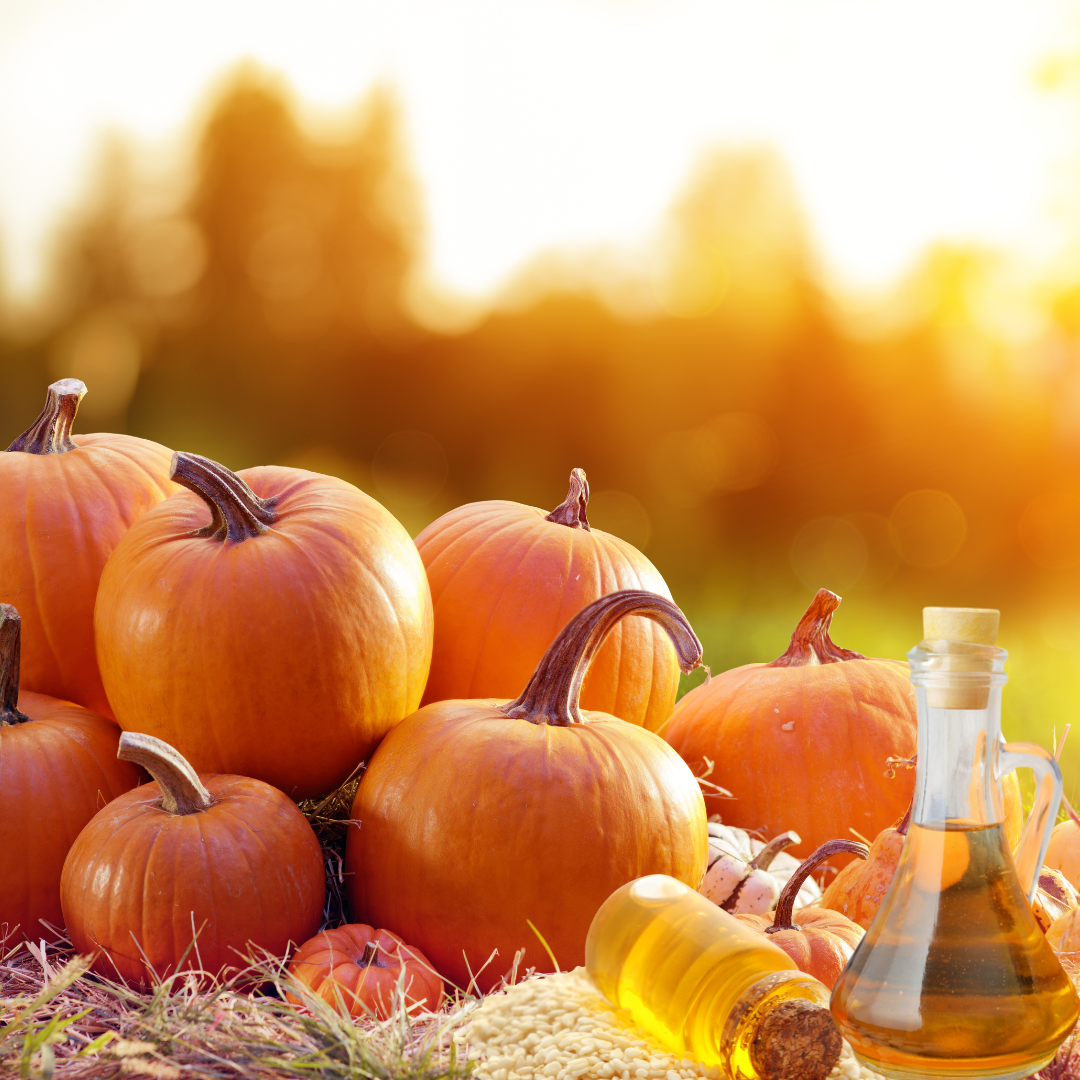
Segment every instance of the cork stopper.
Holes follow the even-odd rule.
[[[967,608],[923,607],[923,639],[937,639],[991,646],[996,645],[1000,614],[999,609]]]
[[[923,625],[924,639],[928,641],[943,641],[990,647],[996,646],[1000,615],[999,609],[969,608],[925,607],[923,611]],[[957,685],[953,687],[928,687],[928,703],[931,707],[958,709],[982,709],[987,707],[989,700],[989,687],[978,685]],[[948,671],[967,672],[990,671],[986,656],[957,654],[943,657],[943,668]]]
[[[765,1080],[825,1080],[839,1060],[842,1047],[842,1037],[828,1008],[803,999],[785,1000],[769,1011],[754,1035],[749,1048],[751,1061],[759,1076]]]

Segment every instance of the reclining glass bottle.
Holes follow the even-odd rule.
[[[918,750],[912,823],[894,878],[876,917],[833,990],[832,1012],[860,1060],[883,1075],[900,1078],[951,1077],[1017,1078],[1029,1075],[1051,1060],[1080,1013],[1076,991],[1038,927],[1030,908],[1061,794],[1061,774],[1052,756],[1036,744],[1001,742],[1000,709],[1006,652],[995,647],[998,612],[986,609],[924,609],[924,640],[909,653],[918,717]],[[1033,768],[1037,783],[1034,806],[1014,858],[1004,837],[1001,777],[1016,766]]]
[[[594,917],[586,940],[586,968],[603,994],[669,1048],[723,1069],[735,1080],[824,1080],[838,1060],[843,1042],[828,1009],[829,993],[824,984],[800,971],[779,947],[683,883],[665,875],[650,875],[629,883],[611,894]]]

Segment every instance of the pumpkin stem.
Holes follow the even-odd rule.
[[[793,874],[781,892],[774,915],[773,925],[764,929],[766,934],[770,934],[787,929],[801,929],[793,920],[794,902],[804,881],[817,866],[833,855],[843,852],[855,854],[864,859],[868,857],[869,849],[865,844],[844,839],[836,839],[824,843],[808,856]]]
[[[750,876],[750,872],[756,869],[767,870],[771,865],[776,855],[788,847],[801,842],[799,835],[791,830],[777,836],[767,843],[747,865],[747,874],[737,885],[725,901],[720,905],[723,910],[734,912],[737,906],[744,887]]]
[[[537,666],[525,689],[518,698],[499,708],[508,717],[526,719],[533,723],[565,726],[585,722],[579,710],[580,690],[590,663],[613,626],[624,617],[633,615],[651,618],[662,626],[674,643],[681,670],[687,674],[702,663],[702,647],[685,616],[673,602],[655,593],[642,590],[621,590],[602,597],[584,608],[564,626]]]
[[[374,941],[370,941],[365,944],[363,954],[357,964],[358,967],[368,967],[377,963],[378,957],[378,944]]]
[[[765,666],[776,667],[807,666],[865,658],[862,654],[839,647],[832,642],[828,632],[833,614],[841,601],[841,597],[826,589],[820,589],[800,620],[792,636],[788,649],[779,657]]]
[[[190,533],[195,536],[240,542],[269,531],[268,527],[276,518],[271,501],[260,499],[242,479],[220,464],[198,455],[177,451],[172,458],[170,476],[174,481],[199,495],[210,509],[212,517],[210,524]]]
[[[42,455],[64,453],[78,448],[71,437],[71,428],[81,400],[88,388],[79,379],[63,379],[49,385],[44,409],[32,425],[9,445],[7,452],[24,452]]]
[[[117,757],[122,760],[134,762],[147,770],[158,784],[162,792],[161,807],[167,813],[179,816],[200,812],[210,807],[215,802],[187,760],[171,745],[152,736],[136,732],[122,732]]]
[[[21,619],[15,607],[7,604],[0,604],[0,727],[25,722],[30,719],[27,715],[18,710],[21,644]]]
[[[909,803],[906,811],[902,818],[896,826],[896,831],[901,835],[907,835],[910,825],[912,817],[914,801],[914,793],[912,799]]]
[[[589,493],[589,487],[584,470],[575,467],[571,473],[569,490],[566,499],[554,510],[545,517],[546,520],[571,527],[592,531],[586,515]]]

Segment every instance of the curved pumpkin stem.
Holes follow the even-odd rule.
[[[768,870],[777,854],[790,846],[801,842],[799,835],[791,830],[775,837],[764,846],[747,865],[748,869],[747,875],[737,884],[732,892],[724,902],[720,905],[723,910],[734,912],[744,887],[750,876],[750,871],[757,869]]]
[[[589,495],[589,487],[584,470],[575,467],[571,472],[568,496],[558,507],[545,517],[546,520],[591,532],[591,527],[587,519],[587,506]]]
[[[71,437],[71,428],[81,400],[88,388],[79,379],[63,379],[49,385],[44,409],[32,425],[9,445],[7,452],[24,452],[42,455],[64,453],[78,448]]]
[[[277,519],[269,500],[260,499],[241,478],[220,464],[198,455],[177,451],[173,456],[170,471],[171,479],[200,496],[210,509],[212,517],[208,525],[192,532],[193,536],[240,542],[269,531],[267,526]]]
[[[843,852],[855,854],[864,859],[868,858],[869,850],[867,845],[858,842],[841,839],[834,839],[823,844],[808,856],[791,877],[780,894],[774,916],[773,925],[765,929],[765,933],[770,934],[781,930],[802,929],[793,920],[794,902],[804,881],[817,866],[833,855]]]
[[[0,726],[8,726],[28,721],[30,718],[18,709],[21,645],[21,619],[15,607],[7,604],[0,604]]]
[[[685,616],[673,602],[657,594],[642,590],[622,590],[602,597],[584,608],[564,626],[539,663],[522,694],[500,709],[508,717],[526,719],[533,723],[563,726],[584,722],[579,709],[580,692],[588,667],[610,630],[624,617],[633,615],[651,618],[664,628],[675,646],[681,670],[687,674],[702,663],[702,647]]]
[[[772,667],[785,667],[821,664],[866,658],[862,654],[839,647],[832,642],[828,632],[833,614],[841,601],[841,597],[826,589],[820,589],[800,620],[792,636],[788,649],[779,657],[765,666]]]
[[[158,784],[162,792],[161,808],[167,813],[179,816],[200,812],[213,805],[213,799],[188,761],[171,745],[152,736],[135,732],[123,732],[120,738],[117,755],[119,759],[134,762],[147,770]]]

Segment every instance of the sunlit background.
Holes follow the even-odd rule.
[[[1080,0],[714,0],[310,0],[306,4],[247,0],[0,0],[0,437],[5,445],[38,414],[48,381],[74,375],[89,385],[76,430],[122,430],[241,467],[276,462],[336,473],[374,494],[414,533],[459,502],[500,497],[551,508],[563,498],[571,467],[585,467],[594,491],[589,518],[647,552],[700,632],[712,670],[778,655],[812,592],[824,585],[846,597],[833,625],[840,644],[874,655],[902,656],[918,639],[923,604],[999,606],[1012,681],[1005,697],[1007,735],[1050,744],[1080,700]],[[1080,730],[1064,755],[1069,793],[1080,797]]]

